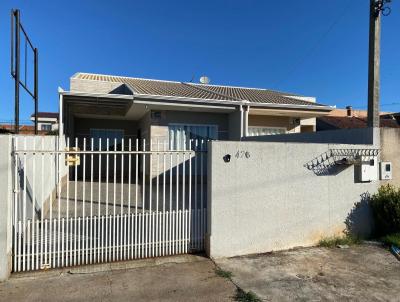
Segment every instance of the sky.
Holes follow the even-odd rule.
[[[106,1],[79,0],[57,1],[17,1],[1,0],[0,8],[0,122],[14,118],[14,85],[10,73],[10,9],[17,8],[21,10],[21,20],[33,43],[39,49],[39,111],[58,111],[58,86],[69,91],[69,78],[77,72],[96,73],[181,81],[198,81],[201,75],[209,76],[212,84],[265,88],[316,97],[318,102],[339,107],[351,105],[356,109],[367,109],[367,99],[369,0],[287,0],[283,1],[261,0],[238,1],[234,0],[170,1],[124,1],[120,0]],[[392,13],[382,19],[381,62],[381,111],[400,111],[400,1],[394,0],[390,5]],[[33,102],[29,95],[21,92],[20,120],[28,120],[34,109]],[[32,66],[28,65],[28,85],[32,74]]]

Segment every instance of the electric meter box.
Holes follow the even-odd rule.
[[[369,182],[374,181],[378,179],[378,168],[377,157],[373,156],[361,156],[361,160],[359,165],[358,165],[360,181],[363,182]]]
[[[392,163],[390,162],[381,162],[380,165],[380,179],[383,180],[391,180],[392,178]]]

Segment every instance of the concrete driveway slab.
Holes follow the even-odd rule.
[[[15,276],[8,281],[0,284],[0,301],[40,301],[47,302],[64,301],[152,301],[231,301],[235,294],[236,288],[229,280],[216,276],[214,263],[205,257],[199,261],[199,257],[184,255],[184,261],[179,260],[179,257],[174,257],[172,263],[164,259],[163,264],[154,265],[154,261],[149,260],[150,266],[142,265],[136,268],[111,270],[100,272],[91,272],[87,270],[72,269],[68,274],[65,269],[60,271],[50,271],[46,273],[27,274],[20,276]]]
[[[257,296],[266,301],[400,301],[400,262],[388,251],[380,246],[363,244],[345,249],[335,248],[304,248],[287,251],[258,255],[220,259],[216,261],[220,268],[233,273],[233,280],[242,290],[254,292]]]

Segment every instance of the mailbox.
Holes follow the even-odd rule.
[[[70,153],[66,153],[66,157],[65,160],[67,166],[79,166],[80,164],[80,155],[76,153]],[[69,147],[71,148],[66,148],[66,151],[68,152],[69,151],[78,152],[79,150],[79,148],[77,147]]]

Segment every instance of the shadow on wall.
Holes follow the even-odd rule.
[[[325,152],[306,163],[304,165],[307,169],[312,171],[315,175],[320,176],[325,176],[336,175],[338,174],[349,167],[349,165],[343,164],[342,165],[338,164],[335,158],[332,154],[332,151],[327,151]]]
[[[24,199],[23,193],[26,189],[26,194],[25,198],[27,205],[28,208],[27,213],[31,213],[32,211],[31,210],[34,205],[34,210],[36,217],[36,218],[40,219],[42,215],[42,210],[40,207],[36,196],[34,196],[32,187],[30,182],[28,178],[25,174],[25,169],[23,168],[23,164],[20,158],[17,158],[18,162],[17,173],[18,173],[18,177],[17,190],[19,195],[19,199],[22,200]],[[20,205],[19,210],[18,217],[21,218],[23,214],[22,212],[23,210],[21,206]]]
[[[372,211],[369,204],[370,198],[370,193],[366,192],[360,195],[361,198],[359,202],[355,203],[353,207],[347,217],[345,221],[346,228],[345,232],[347,236],[348,235],[360,238],[367,238],[371,236],[373,231],[374,225]]]

